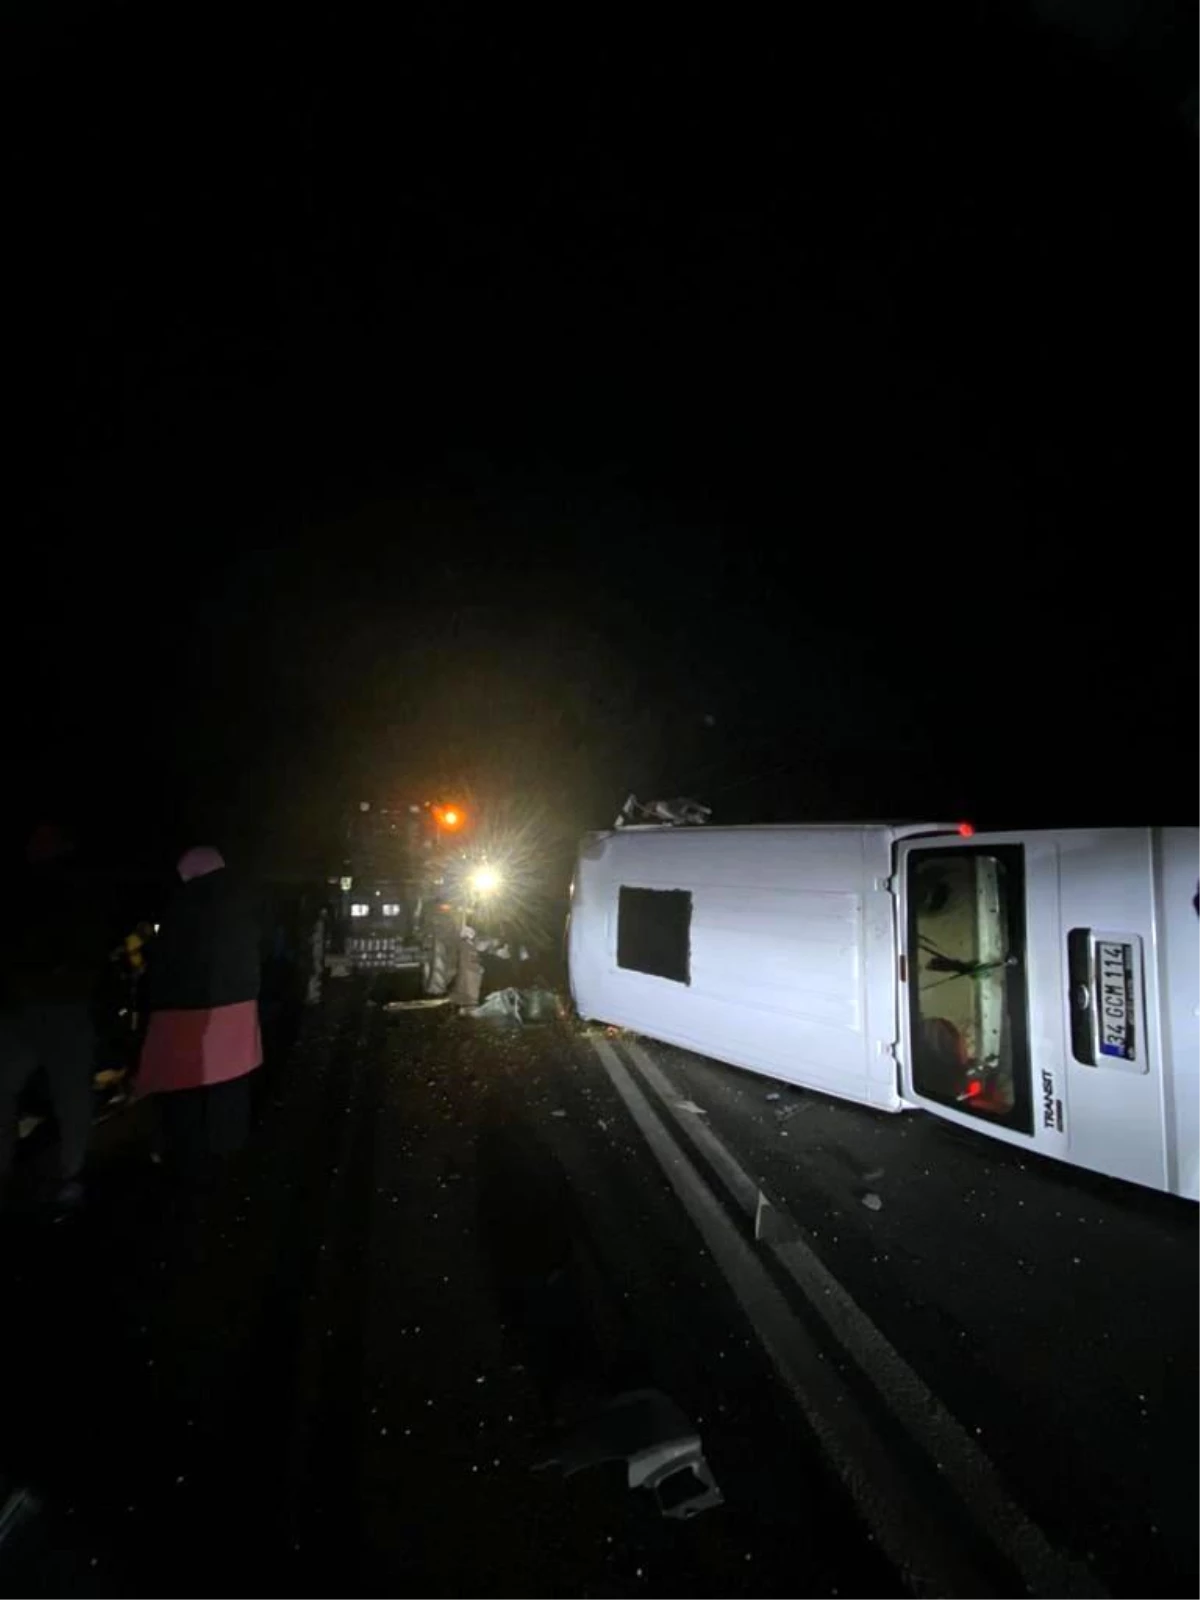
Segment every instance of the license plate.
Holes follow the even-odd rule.
[[[1095,988],[1099,1048],[1102,1054],[1128,1059],[1134,1058],[1134,997],[1133,948],[1129,944],[1110,941],[1098,941],[1096,945]]]

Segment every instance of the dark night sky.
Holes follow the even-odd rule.
[[[91,4],[10,18],[5,91],[10,527],[4,655],[14,759],[10,814],[67,813],[120,851],[165,852],[206,831],[277,869],[319,866],[328,816],[343,795],[467,784],[482,798],[526,792],[573,828],[607,822],[626,792],[695,792],[727,819],[935,813],[997,821],[1154,820],[1195,814],[1195,135],[1182,111],[1195,61],[1194,31],[1157,6],[1158,26],[1118,48],[1040,29],[1018,5],[806,9],[799,30],[561,12],[555,26],[444,4],[405,8],[396,32],[353,10],[301,20],[288,11]]]

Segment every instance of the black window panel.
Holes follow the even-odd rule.
[[[689,891],[622,887],[619,892],[617,955],[618,966],[685,984],[690,984],[690,929],[693,897]]]

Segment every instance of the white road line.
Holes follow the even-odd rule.
[[[886,1555],[918,1592],[966,1597],[990,1595],[995,1591],[966,1550],[956,1528],[937,1516],[871,1424],[853,1394],[790,1306],[750,1243],[746,1241],[711,1188],[664,1127],[643,1091],[608,1041],[593,1038],[592,1043],[607,1074],[742,1307],[781,1380],[797,1400],[821,1446]]]
[[[990,1459],[892,1345],[803,1238],[783,1207],[766,1195],[701,1118],[676,1114],[679,1091],[639,1043],[623,1038],[622,1048],[691,1143],[706,1158],[741,1210],[757,1219],[762,1197],[771,1201],[784,1227],[774,1229],[776,1237],[763,1239],[843,1348],[878,1391],[882,1400],[913,1440],[919,1444],[960,1499],[976,1527],[1019,1573],[1032,1594],[1058,1597],[1101,1596],[1105,1592],[1085,1566],[1061,1554],[1009,1494]]]

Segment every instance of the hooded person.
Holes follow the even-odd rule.
[[[147,975],[148,1026],[137,1077],[137,1094],[158,1096],[165,1158],[183,1177],[199,1177],[211,1158],[239,1149],[248,1134],[250,1118],[249,1076],[263,1060],[258,1002],[260,983],[259,928],[248,896],[215,848],[204,846],[188,850],[177,864],[181,885],[164,916]]]

